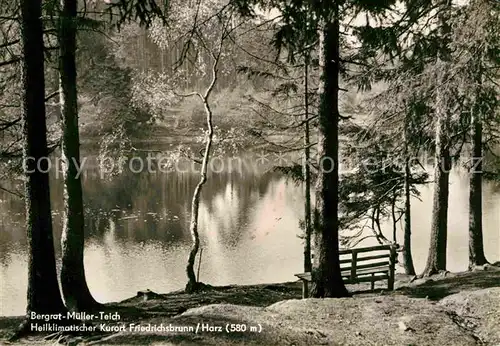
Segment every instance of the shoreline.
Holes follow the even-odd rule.
[[[251,284],[234,284],[218,286],[213,286],[207,283],[207,288],[198,294],[186,294],[182,288],[164,293],[157,293],[147,289],[138,291],[136,295],[119,301],[101,302],[105,307],[114,306],[127,306],[157,299],[166,299],[183,297],[193,297],[195,302],[200,303],[210,300],[207,296],[216,292],[222,293],[226,292],[230,300],[242,292],[252,291],[269,290],[282,293],[284,299],[302,299],[302,285],[300,280],[283,282]],[[483,270],[480,268],[474,271],[446,272],[422,278],[415,276],[399,273],[395,273],[395,288],[393,292],[386,290],[386,281],[379,281],[375,283],[375,292],[370,292],[370,283],[362,283],[354,285],[346,285],[349,291],[357,297],[374,295],[384,292],[388,294],[393,294],[411,289],[417,291],[417,287],[423,287],[431,283],[437,286],[438,281],[454,279],[461,280],[468,278],[483,275],[480,273],[495,273],[500,270],[500,260],[487,266],[488,269]],[[277,298],[273,296],[266,299],[259,300],[252,297],[246,299],[242,302],[252,302],[259,306],[265,306],[274,303]],[[76,316],[79,316],[86,320],[96,319],[98,317],[93,317],[85,312],[67,312],[75,319],[83,319]],[[0,315],[0,319],[15,318],[23,318],[25,315]],[[202,296],[206,297],[203,299],[195,299]],[[459,293],[456,289],[451,293]],[[472,288],[467,285],[467,289]],[[500,280],[498,284],[500,287]]]
[[[161,294],[146,290],[120,302],[106,303],[101,310],[104,314],[114,313],[119,316],[120,320],[84,320],[85,326],[96,326],[93,332],[81,333],[56,333],[49,331],[35,334],[10,344],[34,343],[41,345],[51,345],[54,341],[45,339],[66,334],[67,342],[73,345],[118,344],[124,345],[149,344],[155,341],[169,341],[168,345],[183,344],[234,345],[282,344],[276,340],[286,339],[297,345],[323,344],[316,339],[325,335],[329,338],[327,344],[341,341],[347,345],[354,344],[360,333],[365,333],[379,324],[389,323],[393,330],[388,331],[394,343],[388,341],[387,345],[401,344],[402,338],[417,337],[416,332],[405,333],[412,330],[424,333],[421,337],[441,345],[487,345],[491,343],[472,343],[479,331],[493,342],[500,342],[500,333],[490,335],[488,331],[492,323],[500,323],[500,315],[493,316],[490,310],[500,305],[500,268],[497,264],[476,271],[455,273],[446,273],[419,279],[398,273],[394,291],[387,291],[384,281],[371,292],[366,291],[369,285],[347,285],[354,297],[335,299],[301,299],[301,282],[249,285],[209,286],[203,291],[196,294],[186,294],[182,290]],[[0,343],[11,335],[23,320],[25,316],[0,316]],[[471,309],[467,307],[467,314],[474,313],[475,327],[469,330],[458,326],[456,321],[467,317],[461,315],[461,304],[477,304]],[[440,341],[441,333],[437,329],[429,331],[419,324],[423,319],[449,331],[450,342]],[[332,325],[344,334],[341,340],[338,333],[329,335]],[[430,341],[421,341],[414,345],[431,345]],[[351,328],[358,328],[364,332],[351,332]],[[313,333],[308,332],[311,328],[319,330]],[[100,312],[88,312],[99,316]],[[370,338],[377,338],[375,332]],[[394,319],[403,319],[400,323]]]

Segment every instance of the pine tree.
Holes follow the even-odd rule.
[[[81,177],[78,170],[81,166],[80,157],[80,142],[78,118],[77,78],[76,63],[76,36],[78,25],[97,25],[92,21],[77,16],[78,0],[60,0],[60,5],[53,8],[59,10],[58,23],[60,100],[62,122],[62,144],[64,187],[64,204],[65,210],[63,222],[63,230],[61,239],[62,249],[61,285],[67,308],[73,311],[83,311],[95,309],[101,306],[90,293],[85,276],[84,259],[84,247],[85,225],[83,195]],[[123,23],[133,18],[144,26],[149,26],[155,18],[160,18],[164,22],[166,9],[161,7],[154,1],[120,1],[113,4],[106,9],[112,13],[115,9],[119,13],[117,21],[111,21],[119,27]]]
[[[30,331],[30,321],[32,313],[38,313],[51,314],[64,312],[65,309],[59,289],[57,278],[53,239],[51,209],[47,160],[49,153],[47,142],[45,108],[44,52],[41,2],[22,0],[20,4],[21,16],[22,76],[22,114],[24,145],[23,156],[26,179],[25,184],[27,233],[28,243],[28,266],[27,317],[26,324],[21,328],[20,332]]]
[[[282,15],[282,25],[275,37],[276,46],[280,49],[286,49],[292,57],[300,50],[300,40],[297,40],[299,30],[304,28],[304,18],[311,22],[310,27],[317,28],[321,52],[320,57],[323,61],[322,81],[323,83],[320,108],[318,116],[319,126],[319,140],[318,149],[320,161],[324,164],[317,180],[316,189],[316,206],[314,212],[316,259],[312,274],[313,280],[312,295],[318,297],[336,297],[348,295],[341,278],[338,254],[339,249],[338,190],[339,181],[338,170],[338,126],[342,117],[339,113],[338,102],[340,88],[339,83],[339,75],[347,72],[347,65],[368,66],[367,61],[371,62],[382,55],[392,58],[400,54],[398,38],[402,35],[407,34],[409,30],[428,10],[433,5],[429,2],[415,1],[405,1],[403,15],[397,20],[391,20],[389,15],[398,12],[395,8],[396,1],[387,1],[379,3],[358,0],[310,2],[302,1],[242,1],[235,2],[242,13],[252,14],[252,5],[258,4],[265,9],[277,8]],[[361,48],[346,49],[348,43],[341,36],[355,33]],[[350,23],[361,13],[366,14],[365,26],[355,26]],[[371,23],[380,23],[385,21],[390,24],[372,26]],[[365,80],[360,84],[369,85],[370,80]]]
[[[499,36],[500,30],[500,5],[494,2],[485,0],[474,0],[464,7],[453,26],[452,39],[452,63],[458,72],[455,77],[450,83],[458,84],[460,92],[456,102],[461,102],[464,120],[470,127],[470,161],[468,166],[470,179],[469,190],[469,270],[489,264],[484,253],[482,218],[482,186],[484,171],[483,161],[485,152],[489,150],[488,143],[499,142],[491,134],[498,125],[498,104],[499,94],[498,87],[494,81],[498,79],[498,66],[500,42]]]
[[[84,214],[83,195],[81,177],[78,171],[81,165],[80,158],[80,147],[78,117],[77,91],[76,49],[77,15],[77,0],[61,0],[61,12],[59,18],[59,25],[58,38],[60,55],[59,60],[59,66],[60,88],[59,92],[62,121],[62,142],[64,189],[64,203],[65,211],[63,221],[63,229],[61,238],[62,250],[61,285],[67,308],[72,311],[82,311],[94,309],[100,306],[92,296],[86,282],[84,264]]]
[[[450,1],[441,1],[424,4],[415,14],[410,10],[417,7],[408,2],[409,15],[417,25],[407,36],[398,33],[397,50],[400,54],[390,69],[380,69],[371,75],[376,80],[383,79],[391,85],[386,94],[395,99],[403,100],[409,121],[399,131],[412,131],[418,134],[417,140],[412,146],[419,150],[429,150],[434,153],[434,191],[431,230],[431,238],[426,266],[422,275],[430,275],[446,270],[446,257],[448,218],[449,176],[453,159],[459,156],[463,143],[463,136],[456,135],[463,131],[463,127],[453,114],[461,114],[457,107],[461,103],[452,96],[457,93],[457,86],[449,83],[453,76],[449,71],[452,64],[451,43],[452,23],[460,11],[459,7],[452,5]],[[430,127],[434,127],[434,135],[430,135]],[[405,239],[410,240],[410,234],[406,234]],[[430,147],[428,142],[433,142],[434,146]],[[417,128],[413,126],[418,119]],[[407,230],[411,223],[407,222]],[[416,113],[411,110],[421,110]],[[366,74],[362,79],[367,79]]]

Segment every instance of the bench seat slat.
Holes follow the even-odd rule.
[[[302,280],[304,280],[311,281],[312,277],[311,278],[311,274],[312,273],[309,272],[305,273],[295,274],[295,276]]]
[[[356,276],[369,275],[369,274],[382,273],[389,272],[390,268],[387,266],[377,266],[379,267],[374,267],[362,269],[356,271]],[[350,271],[342,271],[342,276],[345,277],[349,277],[350,275]]]
[[[380,273],[385,273],[389,271],[389,267],[387,266],[378,266],[380,267],[375,267],[358,270],[356,272],[356,276],[362,276]],[[304,280],[311,281],[312,277],[310,272],[306,273],[295,274],[295,276],[302,280]],[[350,276],[350,271],[342,271],[341,274],[343,278],[349,278]]]
[[[357,274],[360,270],[368,268],[381,267],[386,266],[388,269],[390,262],[388,261],[384,261],[380,262],[377,262],[365,264],[357,265],[356,268],[356,272]],[[341,271],[350,271],[351,269],[350,265],[349,267],[341,267]]]
[[[361,277],[357,278],[353,281],[349,280],[344,280],[344,283],[349,284],[354,284],[364,282],[372,282],[385,280],[389,279],[389,275],[385,274],[386,275],[377,275],[373,277],[369,276]]]

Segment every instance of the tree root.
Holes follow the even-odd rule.
[[[14,333],[8,339],[9,342],[15,342],[24,337],[29,335],[31,332],[30,324],[30,320],[27,318],[23,320]]]
[[[67,343],[67,342],[71,335],[70,335],[66,332],[55,332],[45,337],[44,340],[50,341],[54,341],[55,344],[58,344]]]
[[[189,281],[186,285],[185,290],[185,292],[191,294],[209,290],[213,289],[213,286],[199,282],[193,282]]]
[[[427,278],[434,276],[441,275],[444,277],[451,273],[447,270],[442,270],[430,269],[432,270],[427,270],[425,271],[421,274],[417,276],[418,279]]]
[[[16,342],[21,339],[31,335],[35,335],[39,333],[32,331],[31,326],[32,320],[26,317],[21,323],[13,334],[8,339],[9,342]],[[60,331],[49,334],[43,338],[46,340],[54,340],[55,343],[68,343],[68,340],[76,336],[78,332],[68,331]],[[77,320],[73,321],[63,320],[52,320],[51,322],[56,324],[60,326],[64,326],[72,324],[79,324],[84,322]]]
[[[491,269],[492,265],[490,263],[486,262],[486,263],[479,265],[469,265],[468,270],[469,271],[473,272],[476,271],[488,271],[486,270]]]
[[[19,326],[12,336],[7,340],[10,342],[15,342],[27,336],[37,334],[31,330],[31,319],[26,318]],[[71,332],[55,332],[44,337],[45,340],[54,340],[58,343],[65,342],[68,337],[72,336]]]
[[[352,295],[345,287],[338,289],[338,287],[335,289],[328,289],[323,286],[323,287],[318,286],[317,284],[313,282],[309,293],[309,297],[316,298],[341,298],[352,297]]]

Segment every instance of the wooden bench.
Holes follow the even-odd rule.
[[[345,284],[355,284],[365,282],[370,282],[372,292],[374,289],[374,284],[376,281],[387,280],[387,286],[388,290],[394,290],[394,285],[395,265],[397,262],[397,250],[399,246],[396,244],[389,244],[376,246],[343,250],[339,251],[340,257],[341,274]],[[311,282],[311,272],[305,272],[307,273],[295,274],[303,283],[303,298],[309,297],[308,283]]]

